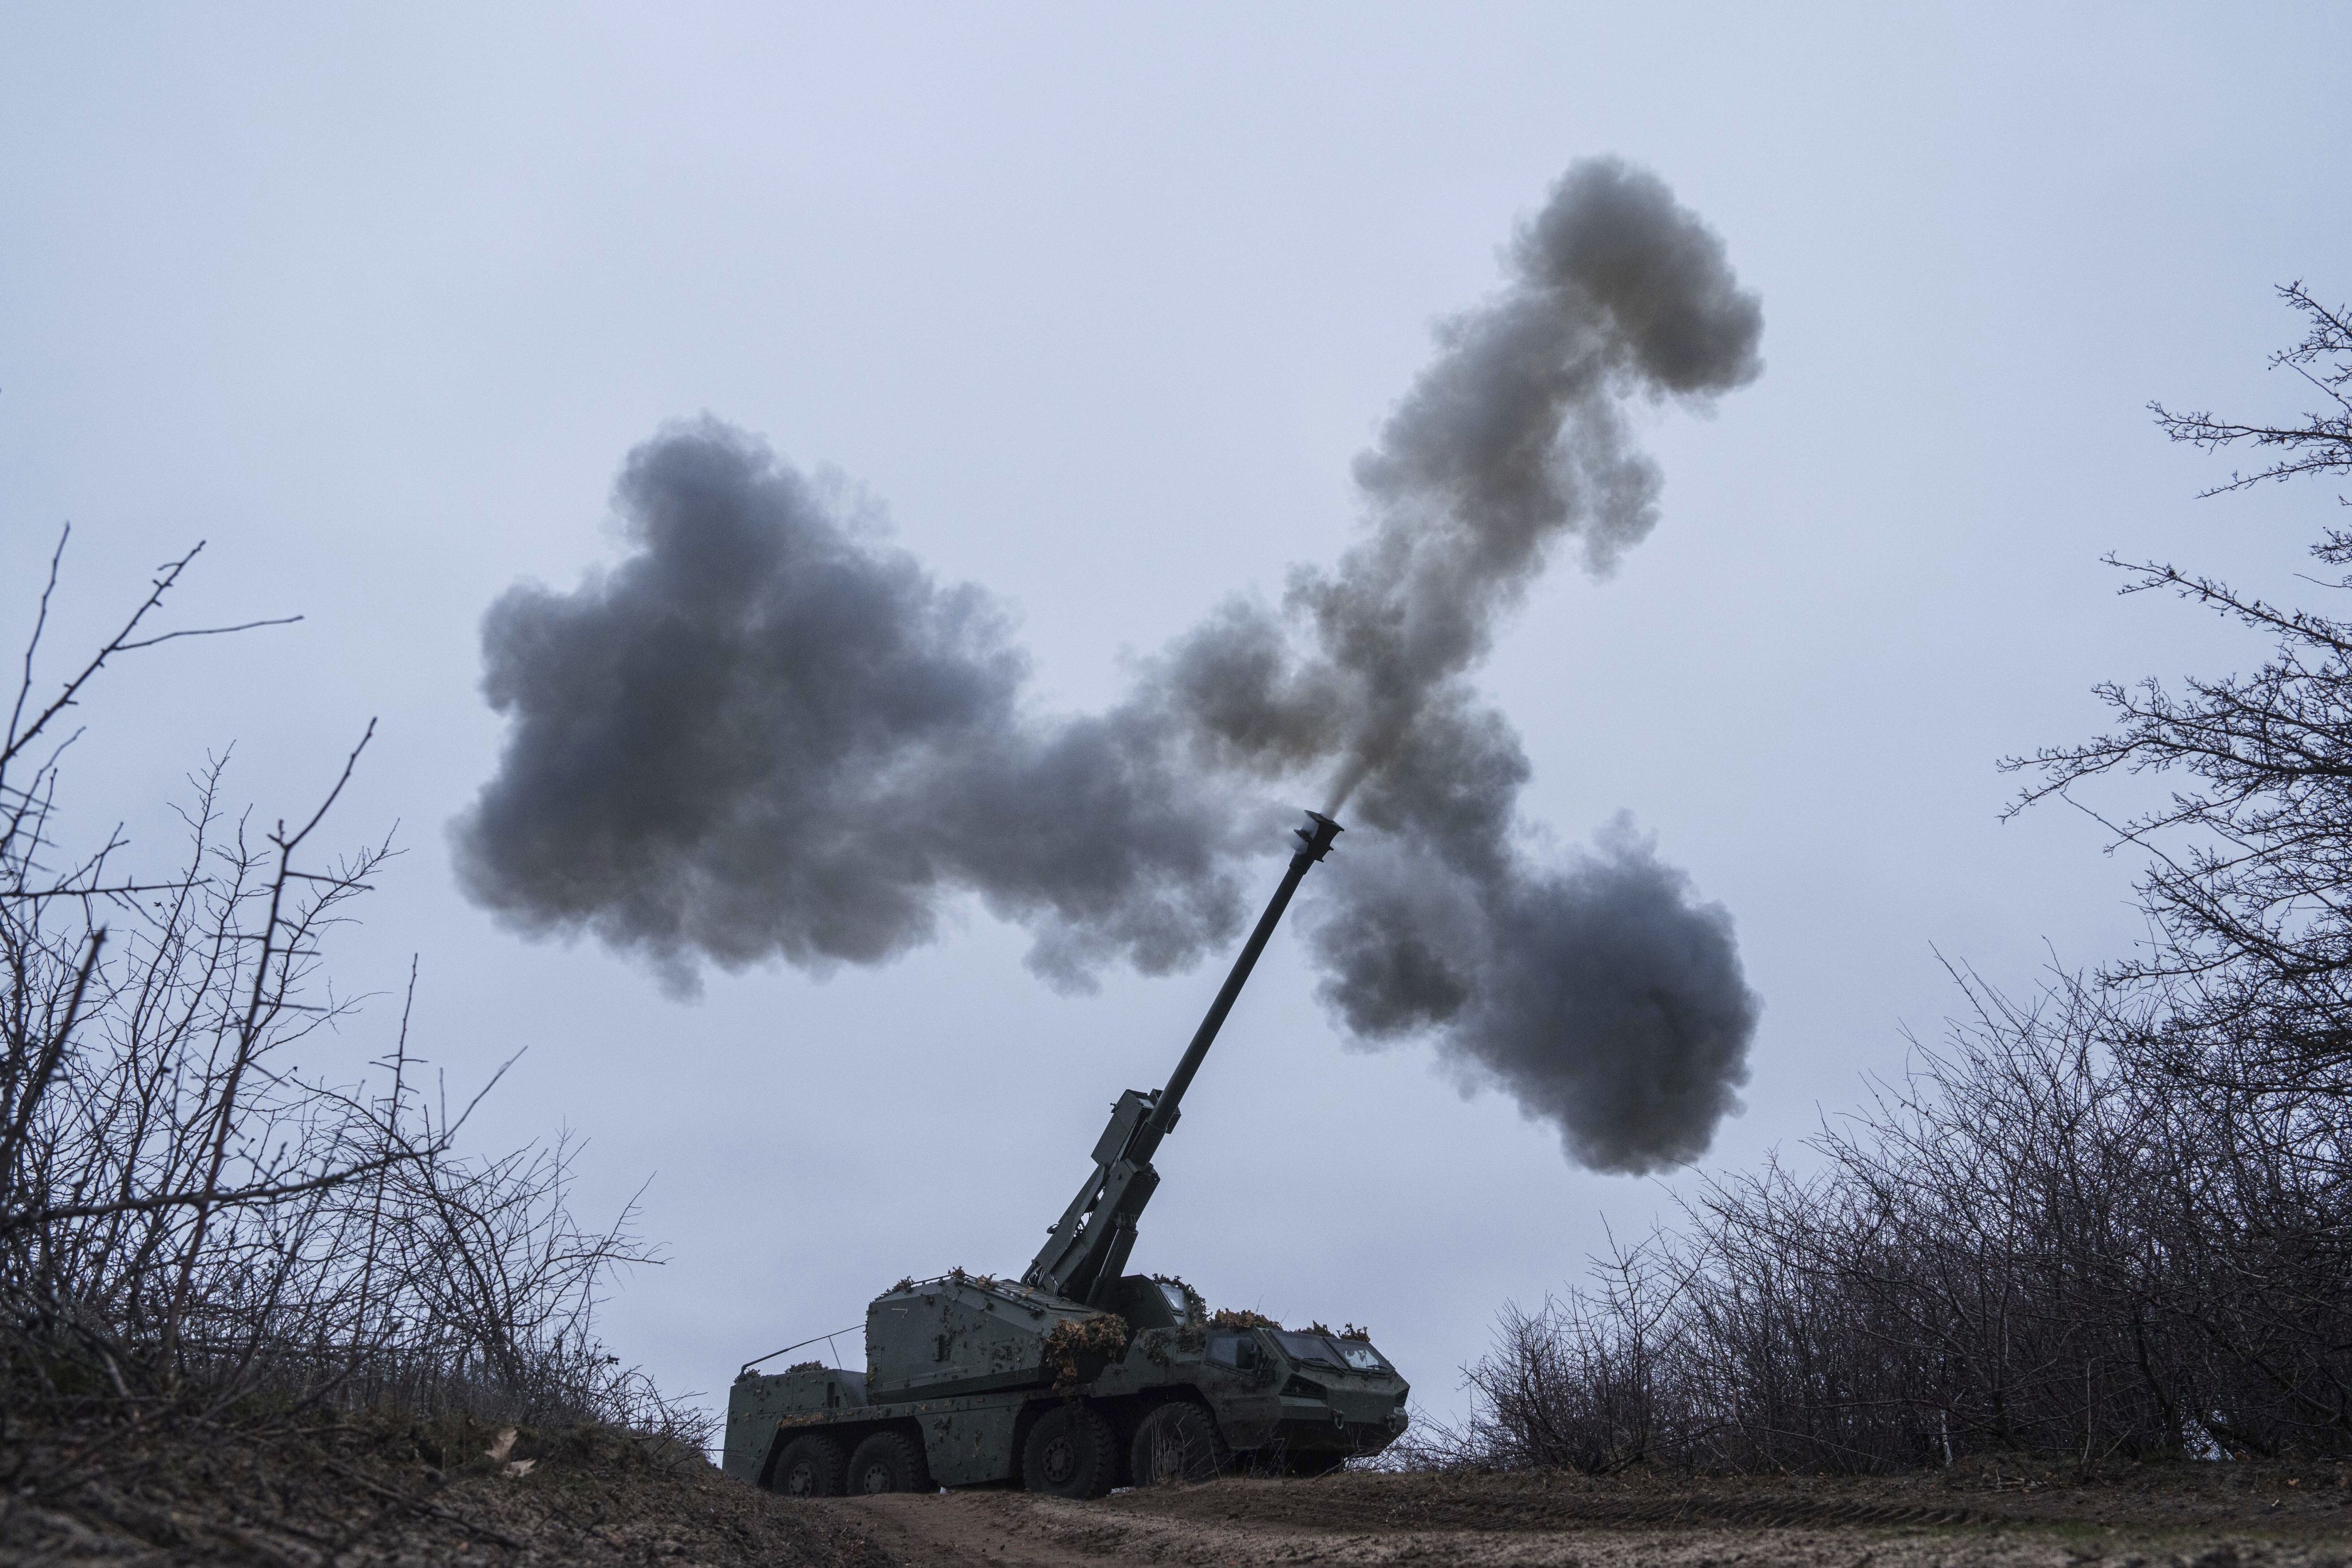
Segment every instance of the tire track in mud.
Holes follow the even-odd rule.
[[[1261,1523],[1346,1530],[1377,1522],[1390,1529],[1483,1532],[1555,1529],[1661,1529],[1685,1527],[1771,1529],[1840,1527],[1890,1529],[2016,1525],[2036,1521],[1948,1504],[1888,1504],[1842,1499],[1789,1499],[1758,1500],[1704,1498],[1688,1500],[1627,1502],[1612,1500],[1580,1500],[1572,1507],[1538,1522],[1494,1507],[1493,1503],[1469,1499],[1451,1507],[1412,1503],[1372,1511],[1346,1500],[1290,1501],[1276,1509],[1230,1515]],[[1138,1508],[1180,1515],[1193,1511],[1181,1507],[1160,1509],[1146,1503]]]
[[[867,1497],[834,1505],[860,1513],[879,1547],[910,1568],[1104,1568],[1135,1563],[1192,1568],[1300,1563],[1366,1568],[1460,1564],[1467,1568],[2347,1568],[2347,1540],[2255,1540],[2226,1532],[2117,1531],[1990,1515],[1957,1508],[1832,1500],[1694,1500],[1687,1503],[1593,1509],[1586,1517],[1532,1524],[1500,1508],[1481,1525],[1403,1524],[1377,1516],[1382,1511],[1296,1497],[1263,1498],[1213,1486],[1125,1495],[1102,1503],[1076,1503],[1012,1492]]]
[[[875,1542],[910,1568],[930,1568],[934,1565],[984,1565],[988,1568],[1097,1568],[1108,1560],[1092,1550],[1066,1548],[1046,1538],[1031,1514],[1040,1500],[1008,1493],[972,1492],[940,1494],[893,1494],[849,1499],[831,1506],[861,1515]]]

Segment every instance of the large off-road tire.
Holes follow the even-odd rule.
[[[845,1468],[842,1447],[833,1437],[819,1434],[806,1434],[790,1440],[775,1460],[769,1489],[779,1495],[810,1498],[842,1496]]]
[[[1212,1479],[1230,1467],[1231,1455],[1208,1412],[1187,1400],[1177,1400],[1154,1407],[1139,1425],[1129,1449],[1129,1474],[1133,1485],[1139,1488],[1159,1485],[1196,1483]]]
[[[934,1490],[921,1450],[911,1438],[901,1433],[886,1431],[871,1435],[860,1443],[849,1459],[846,1475],[847,1490],[850,1496]]]
[[[1117,1467],[1116,1436],[1108,1422],[1099,1413],[1080,1403],[1064,1403],[1048,1409],[1032,1425],[1024,1446],[1021,1473],[1024,1487],[1034,1492],[1070,1499],[1094,1499],[1107,1495],[1115,1484]]]

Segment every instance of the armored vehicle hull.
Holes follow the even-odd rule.
[[[1405,1430],[1408,1384],[1366,1339],[1211,1319],[1196,1295],[1177,1282],[1127,1276],[1119,1293],[1137,1321],[1014,1283],[956,1275],[902,1287],[877,1300],[868,1312],[868,1374],[813,1367],[737,1379],[730,1394],[724,1470],[739,1479],[799,1496],[1008,1483],[1069,1498],[1098,1496],[1118,1486],[1206,1478],[1232,1466],[1311,1475],[1385,1447]]]

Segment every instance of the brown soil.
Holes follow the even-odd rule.
[[[1310,1481],[1225,1480],[1200,1487],[1124,1493],[1097,1504],[1075,1504],[1008,1492],[856,1500],[826,1506],[855,1519],[908,1568],[989,1563],[1009,1568],[1098,1568],[1107,1564],[1414,1563],[1780,1568],[1997,1564],[2006,1568],[2299,1568],[2352,1564],[2352,1489],[2341,1469],[2179,1464],[2115,1470],[2085,1482],[2069,1471],[1965,1470],[1916,1478],[1842,1480],[1452,1474],[1348,1475]]]
[[[165,1564],[265,1564],[274,1568],[704,1564],[718,1568],[1101,1568],[1112,1564],[1450,1564],[1616,1568],[2352,1568],[2352,1472],[2335,1467],[2186,1464],[2112,1468],[2086,1480],[2068,1467],[1965,1468],[1882,1479],[1723,1479],[1639,1474],[1600,1479],[1554,1474],[1347,1474],[1314,1480],[1242,1480],[1128,1493],[1084,1505],[1002,1490],[793,1504],[722,1479],[698,1457],[600,1431],[522,1435],[502,1461],[482,1453],[496,1438],[487,1428],[381,1423],[261,1441],[181,1436],[108,1447],[108,1473],[46,1496],[0,1499],[0,1564],[159,1568]]]
[[[290,1568],[440,1568],[454,1563],[501,1568],[660,1564],[755,1565],[763,1568],[887,1568],[898,1560],[875,1544],[862,1521],[836,1508],[785,1501],[723,1479],[700,1456],[599,1429],[520,1436],[499,1460],[487,1455],[498,1436],[475,1425],[377,1422],[264,1439],[212,1433],[107,1441],[103,1433],[43,1434],[37,1442],[51,1456],[97,1438],[103,1472],[37,1494],[0,1495],[0,1565],[126,1568],[227,1564]]]

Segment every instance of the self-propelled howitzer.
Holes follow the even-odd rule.
[[[731,1476],[793,1495],[821,1496],[1009,1482],[1064,1497],[1097,1497],[1117,1485],[1203,1479],[1233,1466],[1314,1474],[1385,1447],[1404,1430],[1407,1385],[1360,1330],[1291,1331],[1253,1313],[1209,1313],[1201,1297],[1177,1279],[1124,1273],[1141,1213],[1160,1181],[1151,1159],[1179,1119],[1181,1101],[1304,876],[1330,851],[1339,824],[1311,812],[1285,875],[1165,1087],[1122,1093],[1093,1152],[1093,1169],[1017,1283],[961,1272],[899,1284],[868,1306],[863,1372],[809,1362],[769,1376],[745,1366],[731,1387],[723,1468]]]

